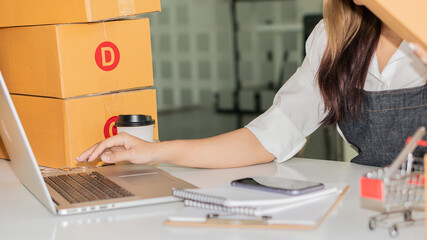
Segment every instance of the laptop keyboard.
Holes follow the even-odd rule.
[[[60,175],[56,176],[44,177],[45,182],[59,193],[64,198],[71,203],[79,203],[100,200],[120,198],[134,196],[134,195],[110,180],[98,172],[94,171],[89,173],[83,173]]]

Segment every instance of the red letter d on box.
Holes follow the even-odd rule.
[[[113,70],[117,67],[120,60],[120,54],[119,50],[115,44],[111,42],[107,41],[105,41],[98,46],[95,52],[95,59],[97,66],[101,69],[105,71],[109,71]]]

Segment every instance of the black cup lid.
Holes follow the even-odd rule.
[[[118,117],[118,121],[115,122],[115,126],[118,127],[136,127],[143,126],[152,125],[155,123],[155,119],[154,121],[151,116],[147,115],[119,115]]]

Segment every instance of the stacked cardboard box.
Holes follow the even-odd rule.
[[[427,0],[413,0],[409,1],[395,0],[365,0],[361,2],[364,4],[385,23],[408,42],[415,42],[427,49],[427,29],[425,26],[427,16],[425,12],[427,8]]]
[[[128,16],[144,13],[160,11],[160,0],[68,0],[64,1],[56,0],[35,0],[31,1],[25,0],[0,0],[0,27],[37,25],[91,22],[103,20],[119,19]]]
[[[153,77],[149,19],[144,19],[79,23],[103,19],[108,19],[160,10],[160,0],[135,0],[131,1],[115,0],[62,1],[42,0],[28,2],[23,0],[12,1],[0,0],[2,7],[0,13],[0,56],[0,67],[37,160],[40,165],[52,167],[78,166],[74,159],[83,151],[95,143],[104,139],[104,126],[108,119],[119,114],[147,114],[157,118],[156,94],[153,85]],[[0,158],[7,158],[7,154],[0,140]],[[158,140],[157,120],[153,137]],[[7,12],[9,19],[2,12]],[[40,8],[45,10],[35,11]]]

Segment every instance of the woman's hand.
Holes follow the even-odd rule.
[[[417,44],[411,43],[410,46],[413,50],[416,55],[420,58],[423,63],[427,66],[427,50],[422,48],[421,46]]]
[[[153,145],[157,144],[145,141],[125,133],[120,133],[96,144],[84,152],[78,157],[77,156],[76,161],[83,162],[89,162],[93,161],[98,158],[101,158],[102,161],[106,163],[114,163],[122,161],[129,161],[133,163],[151,164],[155,164],[154,159],[155,159],[154,155],[155,151]]]

